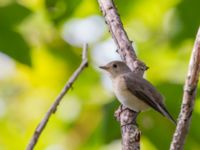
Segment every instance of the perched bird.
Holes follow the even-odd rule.
[[[106,70],[109,74],[112,81],[113,89],[116,96],[120,102],[122,104],[132,110],[136,112],[140,112],[145,110],[151,107],[155,110],[163,115],[176,124],[176,122],[167,110],[164,104],[162,95],[160,94],[152,84],[143,78],[143,77],[139,76],[130,70],[129,68],[124,62],[120,61],[113,61],[104,66],[100,66],[100,68]]]

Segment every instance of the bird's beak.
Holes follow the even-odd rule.
[[[108,70],[109,67],[105,66],[99,66],[99,68],[106,70]]]

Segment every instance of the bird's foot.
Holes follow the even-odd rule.
[[[123,107],[121,104],[115,112],[114,115],[117,121],[120,121],[120,116],[122,111],[122,107]]]
[[[120,122],[121,126],[131,125],[135,125],[138,126],[137,122],[136,121],[137,115],[138,117],[139,112],[134,112],[136,111],[131,110],[128,108],[122,105],[120,105],[118,109],[115,111],[115,115],[114,115],[116,119],[116,120]]]

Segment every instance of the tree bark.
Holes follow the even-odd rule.
[[[183,150],[184,145],[187,133],[188,133],[189,128],[191,120],[192,113],[193,111],[196,93],[198,83],[200,68],[200,27],[199,29],[196,38],[195,42],[191,56],[189,65],[188,74],[186,79],[184,88],[183,99],[181,109],[179,116],[178,123],[173,138],[170,148],[170,150]]]
[[[113,2],[113,0],[98,0],[99,5],[103,15],[105,19],[105,21],[109,28],[109,30],[118,48],[117,52],[118,52],[121,57],[122,60],[126,62],[126,64],[130,67],[132,71],[142,76],[143,76],[145,70],[149,69],[148,68],[142,61],[138,60],[131,41],[129,39],[124,29],[116,8]],[[120,122],[122,135],[122,150],[139,150],[140,148],[140,135],[141,133],[136,124],[135,122],[134,124],[133,118],[136,118],[137,114],[136,112],[132,111],[127,108],[121,107],[116,111],[115,116],[117,116],[117,120]]]

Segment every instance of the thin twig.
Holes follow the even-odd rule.
[[[124,29],[116,8],[113,2],[113,0],[98,0],[99,5],[109,29],[110,32],[118,48],[117,52],[118,52],[121,57],[123,61],[125,61],[127,65],[131,68],[131,70],[139,75],[143,76],[145,70],[147,70],[147,67],[142,61],[138,60],[131,41],[129,39]],[[120,108],[116,111],[115,116],[117,116],[117,120],[120,122],[122,134],[122,149],[125,150],[139,150],[140,148],[140,132],[136,124],[134,124],[132,120],[133,116],[135,116],[135,112],[132,111],[128,109],[124,109],[124,107],[119,107]]]
[[[194,104],[196,93],[198,82],[200,70],[200,26],[196,37],[196,38],[189,64],[188,74],[185,82],[183,98],[181,110],[179,116],[178,123],[173,138],[170,148],[170,150],[183,150],[183,148],[186,136],[188,132],[191,120],[192,113],[194,106]]]
[[[62,99],[71,87],[74,82],[78,77],[83,70],[88,66],[88,61],[87,57],[88,45],[86,44],[84,44],[83,48],[82,57],[82,61],[80,65],[77,69],[72,75],[68,81],[65,85],[61,92],[55,100],[48,111],[45,116],[42,120],[38,125],[37,128],[36,128],[31,140],[30,141],[26,149],[27,150],[33,150],[33,149],[37,142],[40,136],[48,122],[52,114],[56,112],[58,106]]]

